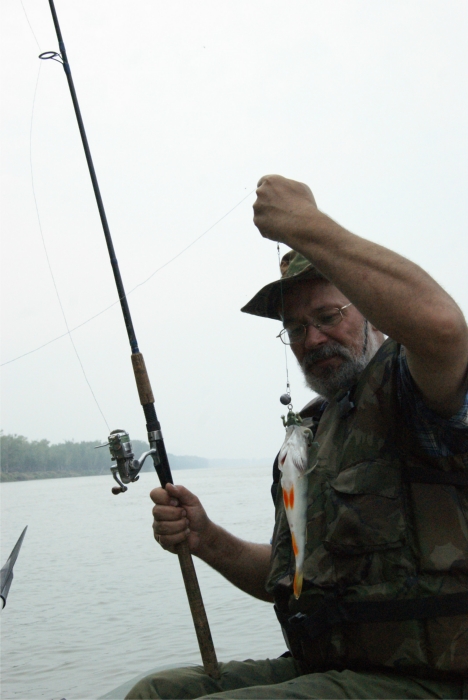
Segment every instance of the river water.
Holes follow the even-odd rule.
[[[136,675],[157,667],[180,663],[201,663],[177,557],[164,551],[153,541],[150,491],[156,484],[156,474],[147,472],[127,492],[116,497],[111,494],[112,477],[100,476],[7,483],[1,485],[2,521],[2,566],[26,524],[28,528],[14,571],[14,579],[5,609],[0,613],[2,632],[2,700],[46,698],[50,700],[95,699]],[[271,605],[244,595],[201,561],[194,559],[216,649],[219,660],[276,657],[286,649]],[[215,468],[175,471],[175,481],[186,486],[199,496],[212,519],[241,538],[268,543],[272,534],[274,511],[269,491],[271,470],[267,467]]]

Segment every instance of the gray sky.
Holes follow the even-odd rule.
[[[57,10],[125,286],[130,291],[190,243],[252,191],[261,175],[274,172],[309,183],[322,209],[353,232],[394,249],[423,266],[468,310],[466,70],[468,3],[464,0],[280,0],[180,1],[56,0]],[[253,193],[199,242],[128,297],[138,337],[149,371],[168,451],[210,457],[273,457],[283,438],[279,397],[285,388],[284,354],[275,322],[239,314],[239,309],[260,287],[278,276],[276,246],[260,237],[252,222]],[[42,231],[69,325],[71,329],[116,301],[116,291],[63,69],[56,62],[39,62],[38,52],[58,49],[47,1],[4,0],[2,14],[3,127],[2,133],[2,362],[6,362],[66,332],[44,253],[31,184],[30,155]],[[51,441],[105,439],[108,430],[89,392],[68,336],[2,368],[2,425],[3,431]],[[119,305],[72,333],[83,365],[111,429],[125,427],[134,438],[145,439],[145,427],[134,384],[129,349]],[[289,362],[295,408],[300,408],[310,397],[291,356]]]

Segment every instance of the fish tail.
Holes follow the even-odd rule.
[[[294,576],[293,588],[294,592],[294,596],[297,600],[298,599],[300,595],[302,590],[303,580],[303,575],[302,570],[298,571],[297,569]]]

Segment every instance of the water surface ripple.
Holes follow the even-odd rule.
[[[94,699],[136,675],[156,667],[178,663],[201,663],[177,558],[163,551],[152,539],[150,490],[156,485],[156,474],[147,472],[124,495],[111,495],[112,477],[101,476],[8,483],[1,484],[2,514],[2,566],[25,525],[29,526],[14,571],[14,579],[5,609],[1,613],[2,639],[2,700],[46,698],[50,700]],[[219,660],[276,657],[286,649],[271,605],[256,600],[240,592],[197,558],[195,562]],[[200,497],[211,518],[240,537],[268,543],[272,532],[274,513],[270,493],[270,468],[216,468],[175,471],[175,481],[193,490]]]

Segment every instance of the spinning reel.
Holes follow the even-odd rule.
[[[157,450],[153,448],[143,453],[139,459],[135,459],[131,442],[128,433],[123,430],[119,429],[111,432],[108,438],[108,443],[98,446],[98,448],[108,446],[111,454],[111,459],[116,462],[116,466],[110,468],[114,479],[120,486],[112,488],[112,494],[117,495],[128,490],[127,484],[137,481],[139,477],[138,475],[145,461],[148,456],[153,456],[153,462],[156,458]]]

